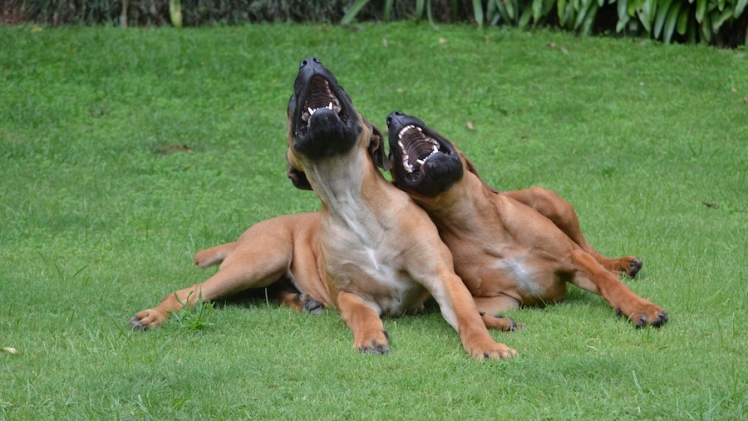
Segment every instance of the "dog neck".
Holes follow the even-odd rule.
[[[475,175],[465,170],[465,175],[447,190],[432,198],[414,197],[416,201],[425,209],[440,229],[463,234],[480,232],[484,231],[485,221],[494,218],[495,210],[491,197],[497,195],[485,187],[484,183]]]
[[[345,225],[353,232],[362,237],[367,237],[362,226],[374,227],[379,225],[378,221],[377,210],[382,208],[384,190],[389,183],[385,179],[364,150],[342,156],[331,157],[321,161],[310,162],[305,172],[309,181],[322,204],[322,214],[332,223]]]

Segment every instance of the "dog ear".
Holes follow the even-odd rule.
[[[313,190],[304,172],[300,171],[296,167],[292,165],[291,161],[289,160],[287,155],[287,160],[288,164],[287,173],[288,178],[292,181],[292,183],[297,189],[306,190]]]
[[[372,123],[364,118],[364,122],[370,129],[370,138],[368,150],[376,166],[386,171],[390,171],[391,165],[390,161],[385,151],[384,141],[384,137],[381,131]]]
[[[460,151],[459,154],[466,164],[468,171],[474,174],[488,189],[494,193],[498,193],[500,191],[489,185],[482,179],[478,173],[477,169],[471,161]]]

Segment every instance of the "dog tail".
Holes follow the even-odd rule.
[[[200,251],[194,257],[194,261],[197,266],[204,268],[221,263],[236,247],[236,242],[231,242]]]

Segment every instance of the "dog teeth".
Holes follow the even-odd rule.
[[[415,125],[407,125],[409,126],[405,126],[398,134],[398,138],[401,139],[402,139],[403,135],[409,130],[417,127],[413,126]],[[421,128],[417,128],[420,132]]]
[[[314,108],[308,107],[309,116],[311,117],[313,114],[321,108],[326,108],[330,110],[334,111],[333,104],[333,102],[331,102],[326,106],[318,108]]]

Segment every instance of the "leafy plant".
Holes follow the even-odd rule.
[[[209,302],[204,302],[202,298],[202,293],[199,291],[198,299],[194,306],[189,305],[190,298],[194,292],[190,292],[186,300],[186,303],[180,300],[176,293],[174,294],[176,299],[183,308],[177,312],[172,312],[173,320],[177,324],[190,330],[199,330],[207,327],[211,325],[207,320],[213,312],[213,304]]]
[[[720,31],[725,23],[733,24],[744,15],[748,0],[617,0],[618,14],[619,19],[616,28],[617,32],[622,32],[627,26],[636,31],[640,26],[651,37],[669,43],[673,41],[675,37],[680,37],[689,42],[719,43]]]
[[[181,0],[169,0],[169,13],[172,24],[176,27],[181,28],[183,25]]]

